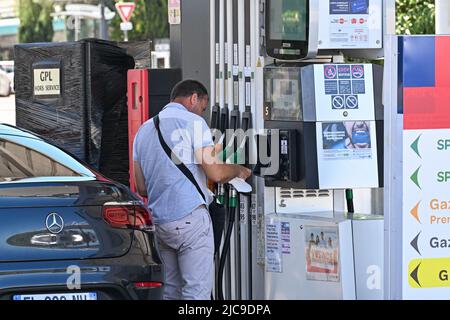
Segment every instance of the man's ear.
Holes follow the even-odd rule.
[[[199,98],[197,93],[193,93],[190,99],[192,101],[190,101],[192,105],[196,105],[198,102],[198,98]]]

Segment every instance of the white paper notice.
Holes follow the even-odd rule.
[[[272,221],[267,221],[265,231],[265,266],[267,272],[273,272],[282,273],[282,260],[281,237],[281,227],[280,222]]]

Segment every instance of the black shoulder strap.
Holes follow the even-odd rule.
[[[196,188],[199,193],[206,203],[206,198],[203,192],[192,173],[178,157],[172,151],[165,141],[162,135],[160,128],[160,122],[159,115],[156,115],[153,119],[156,129],[158,133],[159,140],[162,147],[167,155],[174,163],[178,168],[191,182]]]

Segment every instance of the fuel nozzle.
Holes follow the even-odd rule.
[[[211,116],[211,128],[214,129],[219,129],[220,123],[219,118],[220,120],[220,107],[216,104],[212,107]]]
[[[225,186],[222,184],[218,184],[217,189],[217,200],[221,205],[225,204]]]
[[[230,185],[229,196],[229,207],[232,208],[236,208],[237,206],[238,198],[238,194],[236,189]]]

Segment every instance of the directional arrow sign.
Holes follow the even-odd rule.
[[[124,23],[129,22],[130,19],[133,12],[135,8],[135,3],[131,2],[123,2],[121,3],[116,3],[115,6],[121,18]]]
[[[410,277],[409,282],[412,287],[417,287],[417,284],[420,288],[421,286],[421,285],[418,278],[419,277],[418,273],[420,265],[420,262],[410,273]],[[410,268],[412,264],[411,262],[410,266]],[[410,281],[413,280],[414,282]]]
[[[450,287],[450,258],[434,258],[432,259],[417,259],[410,261],[408,268],[408,275],[409,273],[408,282],[411,288],[427,288],[446,287]]]
[[[413,217],[420,223],[421,223],[419,216],[419,212],[418,214],[419,209],[420,201],[410,212]]]
[[[410,242],[412,243],[410,243],[413,248],[419,253],[420,256],[421,254],[418,247],[418,242],[420,234],[420,233]]]
[[[411,145],[411,147],[420,158],[422,158],[420,154],[419,147],[419,141],[421,137],[420,135]]]
[[[419,176],[418,178],[419,172],[421,168],[419,167],[412,175],[410,178],[417,186],[420,190],[421,188],[419,181]]]

